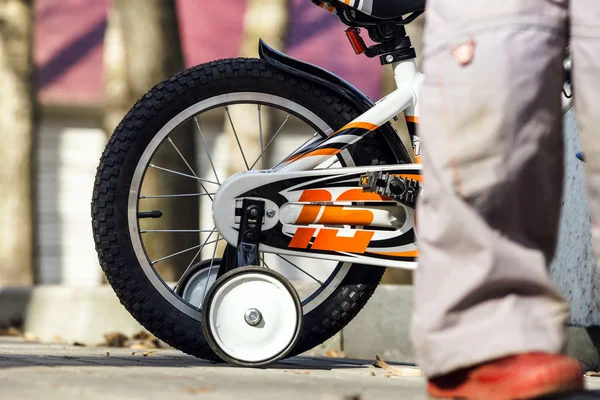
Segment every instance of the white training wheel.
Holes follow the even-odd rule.
[[[202,306],[202,329],[211,349],[226,362],[246,367],[260,367],[279,361],[288,355],[298,340],[302,325],[302,306],[297,293],[289,281],[277,272],[261,267],[241,267],[233,270],[225,274],[217,280],[208,292]]]

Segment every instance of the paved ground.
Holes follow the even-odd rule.
[[[188,398],[249,400],[254,399],[283,399],[288,400],[305,399],[344,400],[391,399],[425,399],[423,378],[385,377],[385,371],[370,365],[370,361],[297,357],[286,361],[267,369],[247,369],[208,363],[172,350],[159,350],[149,356],[143,356],[144,351],[127,349],[92,347],[75,347],[70,345],[29,343],[19,339],[0,338],[0,398],[4,400],[71,399],[184,399]],[[589,389],[600,389],[600,378],[586,378]],[[600,392],[590,392],[573,398],[600,398]]]

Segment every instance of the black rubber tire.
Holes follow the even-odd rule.
[[[246,91],[274,94],[293,100],[318,115],[333,128],[340,128],[361,113],[351,105],[345,103],[332,92],[274,69],[260,59],[240,59],[221,60],[197,66],[181,72],[156,86],[134,105],[115,130],[102,155],[95,179],[91,211],[95,244],[101,267],[120,301],[136,320],[160,339],[186,353],[205,359],[216,360],[203,335],[200,322],[184,314],[162,297],[148,279],[137,260],[129,237],[127,211],[129,189],[134,171],[143,152],[152,138],[166,123],[183,110],[204,99],[227,93]],[[339,331],[361,310],[376,288],[384,272],[384,268],[353,265],[336,290],[321,304],[305,316],[303,332],[293,354],[299,354],[325,341]],[[393,164],[395,159],[384,140],[375,135],[351,150],[355,165]]]

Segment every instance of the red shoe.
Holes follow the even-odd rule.
[[[436,398],[444,398],[478,400],[498,400],[531,399],[541,396],[583,389],[584,372],[578,361],[562,355],[539,353],[526,353],[506,357],[461,370],[442,376],[430,379],[427,388],[429,395]]]

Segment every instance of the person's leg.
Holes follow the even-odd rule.
[[[585,156],[585,164],[587,175],[587,186],[589,205],[592,217],[592,232],[596,253],[600,263],[600,114],[599,110],[600,106],[600,2],[596,0],[571,0],[571,49],[573,60],[573,70],[575,105],[575,111]]]
[[[560,94],[563,80],[562,63],[566,41],[567,0],[512,0],[491,2],[476,0],[428,0],[424,64],[425,80],[421,94],[421,140],[423,152],[424,186],[417,209],[418,219],[419,266],[415,276],[415,303],[412,324],[412,339],[416,348],[418,364],[429,379],[455,370],[509,355],[531,352],[559,353],[563,347],[568,307],[550,279],[547,267],[554,254],[559,220],[563,177],[563,144]]]

